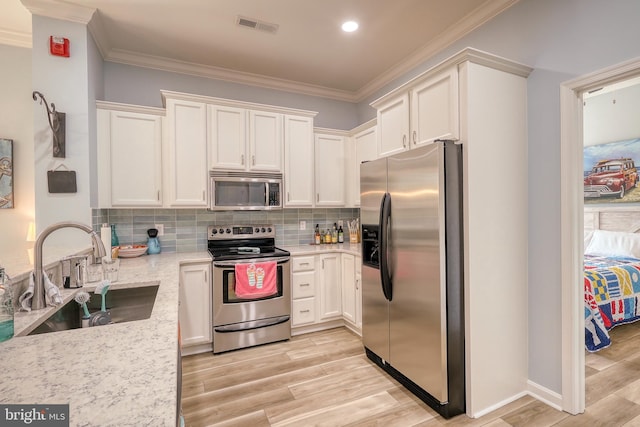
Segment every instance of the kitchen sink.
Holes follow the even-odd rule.
[[[131,288],[109,290],[106,295],[106,310],[110,313],[113,323],[121,323],[146,319],[150,317],[154,304],[159,285],[151,285]],[[33,335],[81,328],[82,309],[74,299],[64,305],[27,335]],[[91,298],[87,305],[91,314],[101,310],[101,296],[90,292]]]

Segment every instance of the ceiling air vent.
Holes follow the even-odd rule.
[[[274,34],[278,31],[279,25],[241,16],[238,16],[236,21],[237,25],[252,29]]]

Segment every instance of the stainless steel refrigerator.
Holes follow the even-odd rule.
[[[439,141],[430,145],[385,158],[361,164],[362,287],[363,296],[363,342],[368,357],[426,403],[447,418],[465,412],[465,404],[462,215],[462,147],[450,141]]]

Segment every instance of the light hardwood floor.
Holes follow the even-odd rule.
[[[524,397],[478,419],[471,419],[463,415],[445,420],[366,358],[360,338],[344,327],[295,337],[289,341],[271,344],[217,355],[205,354],[183,357],[183,412],[188,427],[207,426],[398,426],[527,426],[640,426],[640,323],[615,328],[612,332],[613,347],[586,356],[587,411],[577,417],[554,409],[530,397]]]

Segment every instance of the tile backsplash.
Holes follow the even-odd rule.
[[[276,245],[305,245],[312,242],[315,225],[318,224],[321,230],[329,228],[340,220],[345,222],[359,217],[359,208],[317,208],[313,209],[284,209],[276,211],[210,211],[203,209],[94,209],[92,213],[92,226],[99,234],[102,223],[114,224],[120,244],[138,244],[147,242],[147,230],[158,224],[164,224],[164,236],[158,237],[163,252],[185,252],[202,251],[207,249],[207,226],[212,225],[251,224],[274,224],[276,229]],[[306,230],[299,230],[301,221],[306,221]],[[346,224],[344,228],[347,235]]]

